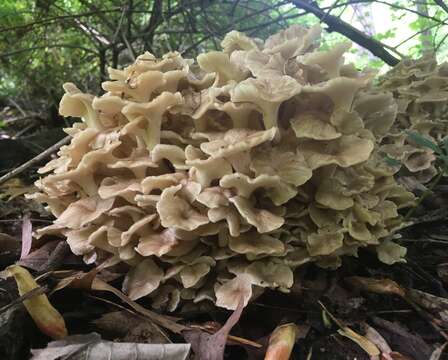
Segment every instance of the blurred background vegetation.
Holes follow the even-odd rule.
[[[11,151],[11,141],[19,139],[20,147],[14,152],[25,158],[39,152],[58,140],[64,134],[57,129],[67,125],[67,121],[58,116],[57,107],[62,94],[62,83],[69,81],[76,83],[82,90],[94,93],[100,92],[100,82],[105,79],[108,66],[122,67],[130,63],[141,53],[149,51],[158,56],[176,49],[189,58],[205,50],[219,48],[220,41],[229,30],[236,29],[255,37],[264,38],[294,23],[310,25],[320,21],[325,30],[324,46],[347,37],[355,42],[348,60],[360,67],[370,66],[383,72],[406,56],[416,58],[427,52],[435,52],[440,62],[448,55],[448,5],[442,0],[289,0],[179,0],[1,0],[0,5],[0,140],[0,151]],[[21,160],[15,158],[9,162],[2,157],[0,167],[3,172]]]

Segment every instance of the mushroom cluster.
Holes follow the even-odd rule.
[[[392,91],[398,105],[397,119],[387,136],[383,138],[381,150],[391,158],[402,164],[400,175],[406,185],[406,178],[411,178],[421,184],[429,182],[437,173],[435,166],[436,155],[432,149],[417,143],[408,135],[410,130],[438,144],[448,133],[448,62],[438,65],[434,55],[427,55],[417,60],[405,59],[381,78],[381,87],[387,91]]]
[[[89,263],[111,256],[130,266],[122,288],[133,299],[150,296],[153,306],[173,311],[182,299],[193,304],[207,299],[222,307],[234,309],[242,291],[247,303],[253,292],[269,288],[287,292],[293,284],[293,269],[312,260],[324,267],[338,267],[342,255],[356,256],[358,248],[370,246],[384,263],[392,263],[401,259],[406,249],[391,241],[391,234],[402,225],[397,210],[412,203],[413,196],[394,181],[394,170],[384,162],[378,151],[379,141],[390,129],[395,118],[396,106],[391,94],[372,90],[370,86],[373,74],[343,63],[343,55],[351,45],[345,42],[326,50],[319,50],[320,27],[305,28],[295,25],[261,42],[233,30],[222,41],[223,50],[200,54],[195,61],[184,59],[178,52],[168,53],[160,59],[147,52],[124,70],[109,69],[110,80],[103,83],[104,95],[97,97],[83,93],[72,83],[63,85],[66,92],[59,105],[62,116],[80,117],[83,121],[66,130],[73,138],[70,144],[61,148],[57,156],[38,172],[45,175],[36,184],[40,190],[33,198],[47,205],[56,218],[53,224],[38,231],[38,235],[63,234],[73,252]]]

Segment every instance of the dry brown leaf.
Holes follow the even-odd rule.
[[[123,301],[133,308],[136,312],[148,318],[157,324],[176,333],[179,333],[188,328],[184,325],[179,324],[172,320],[172,317],[164,316],[156,313],[145,308],[133,301],[127,296],[120,291],[97,277],[92,280],[91,289],[97,291],[107,291],[112,293],[118,297]]]
[[[386,339],[391,347],[396,353],[391,354],[394,359],[405,359],[426,360],[430,357],[431,349],[429,345],[423,340],[421,336],[411,333],[401,325],[397,323],[388,321],[377,317],[372,318],[375,328],[381,331],[382,336]]]
[[[9,235],[5,233],[0,232],[0,252],[2,255],[6,252],[10,252],[14,254],[18,252],[20,249],[20,241],[14,237]]]
[[[380,294],[394,294],[404,298],[406,291],[394,281],[389,279],[378,279],[362,277],[356,276],[345,278],[345,281],[354,287],[360,290]]]
[[[37,271],[47,262],[52,252],[56,247],[60,241],[54,240],[56,241],[51,241],[46,243],[39,248],[33,251],[23,258],[16,262],[17,265],[23,266],[31,269]]]
[[[171,342],[167,336],[154,324],[149,320],[130,311],[123,311],[125,310],[106,313],[92,322],[100,329],[117,338],[120,342],[143,343],[162,344]]]
[[[291,323],[279,326],[273,331],[269,339],[269,343],[267,351],[266,350],[265,360],[288,360],[290,356],[298,335],[299,333],[299,329],[296,324]]]

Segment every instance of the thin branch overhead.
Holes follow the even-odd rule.
[[[354,42],[370,51],[374,55],[378,57],[391,66],[398,64],[399,60],[386,50],[383,44],[369,36],[363,33],[351,25],[338,18],[323,11],[317,6],[303,0],[292,0],[292,3],[297,7],[313,14],[328,26],[328,31],[335,31],[345,36]]]

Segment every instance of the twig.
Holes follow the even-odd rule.
[[[9,100],[19,111],[22,115],[24,117],[28,116],[27,115],[26,113],[22,108],[14,99],[10,98]]]
[[[351,25],[332,15],[326,13],[319,8],[303,0],[292,0],[292,2],[296,7],[311,13],[328,25],[330,31],[335,31],[345,36],[359,45],[365,48],[389,65],[394,66],[399,63],[399,59],[396,58],[387,51],[381,43],[358,30]]]
[[[0,28],[0,32],[3,32],[25,28],[32,27],[36,25],[44,25],[51,22],[55,21],[64,20],[72,18],[84,17],[87,16],[96,15],[101,12],[102,13],[107,13],[121,11],[120,7],[104,10],[98,11],[100,10],[82,13],[66,15],[52,17],[40,20],[33,22],[22,24],[4,28]]]
[[[247,22],[251,18],[255,16],[259,15],[275,8],[275,7],[284,5],[288,3],[288,1],[284,1],[265,7],[247,15],[238,18],[232,21],[232,23],[227,27],[219,31],[221,35],[231,30],[232,28],[237,29],[237,28],[236,25],[243,22]],[[181,53],[184,54],[188,53],[204,42],[210,39],[212,35],[206,35],[182,51]],[[278,21],[278,19],[274,19],[276,20],[248,28],[242,29],[238,29],[240,31],[249,31],[253,29],[267,26]],[[297,17],[297,15],[294,15],[289,18]],[[283,19],[287,19],[287,17],[283,17]]]
[[[448,335],[436,322],[433,316],[429,314],[417,304],[407,296],[403,297],[403,298],[417,313],[419,315],[428,322],[431,327],[442,337],[446,340],[448,340]]]
[[[442,25],[439,23],[435,23],[437,24],[433,24],[430,26],[426,27],[423,29],[415,33],[407,38],[396,45],[393,47],[397,48],[413,38],[425,32],[426,31],[430,30],[433,28]],[[441,21],[443,21],[444,22],[448,20],[448,18]]]
[[[443,44],[448,36],[448,33],[444,35],[442,39],[437,45],[435,48],[435,52],[437,52],[442,44]]]
[[[0,308],[0,314],[1,314],[8,310],[12,307],[18,304],[23,303],[23,301],[27,300],[35,296],[43,294],[47,292],[48,292],[48,288],[45,286],[41,286],[31,290],[8,304]]]
[[[444,11],[448,13],[448,7],[444,2],[443,0],[434,0],[435,3],[441,7]]]
[[[0,177],[0,185],[4,183],[10,179],[18,175],[27,169],[31,166],[37,163],[46,158],[56,151],[62,146],[66,144],[71,140],[71,136],[67,136],[52,146],[36,156],[18,167],[11,171]]]
[[[148,321],[156,330],[158,332],[169,342],[167,343],[172,343],[171,339],[167,336],[167,335],[159,326],[149,319],[134,311],[130,309],[120,305],[112,301],[99,297],[92,295],[86,295],[90,298],[107,303],[131,314],[136,317],[144,321]]]
[[[12,138],[13,139],[17,139],[24,134],[30,130],[37,126],[37,124],[35,123],[31,123],[33,124],[30,124],[16,133]]]
[[[37,119],[41,119],[42,117],[42,115],[38,113],[30,113],[29,115],[17,117],[13,118],[5,119],[4,123],[10,125],[13,123],[20,121],[37,118]]]

